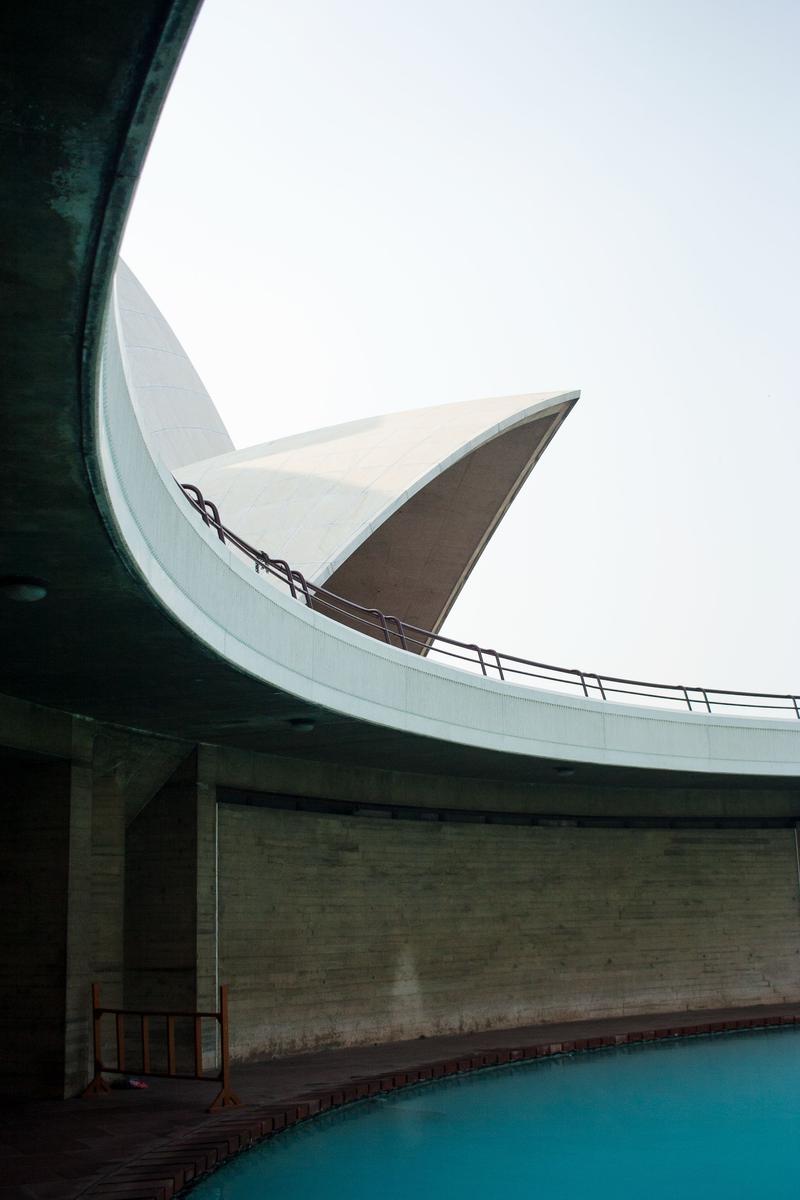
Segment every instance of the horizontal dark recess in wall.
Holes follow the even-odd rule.
[[[467,824],[627,829],[770,829],[793,828],[796,822],[794,817],[693,817],[607,816],[539,814],[477,810],[442,809],[327,799],[217,787],[217,802],[221,804],[256,807],[305,813],[357,817],[361,818]]]

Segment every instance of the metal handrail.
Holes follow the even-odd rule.
[[[770,714],[787,713],[800,720],[800,695],[756,692],[636,680],[539,662],[466,643],[422,628],[374,608],[368,608],[309,581],[283,559],[276,559],[249,544],[223,524],[216,503],[205,498],[196,484],[179,484],[188,501],[223,543],[229,543],[254,563],[256,573],[265,572],[287,586],[292,596],[316,611],[336,613],[357,626],[364,626],[389,644],[410,652],[439,655],[475,665],[484,676],[506,681],[516,676],[533,679],[564,689],[577,688],[585,697],[608,701],[609,697],[622,696],[639,700],[658,700],[664,705],[711,713],[720,708],[750,709]]]

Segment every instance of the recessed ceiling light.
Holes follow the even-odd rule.
[[[0,581],[0,593],[7,599],[19,602],[33,602],[43,599],[47,594],[47,585],[45,581],[39,578],[23,576],[1,576]]]
[[[312,717],[295,717],[289,719],[288,724],[297,732],[310,732],[314,730],[316,722]]]
[[[563,776],[573,776],[575,773],[575,768],[567,765],[559,765],[554,768],[556,773]]]

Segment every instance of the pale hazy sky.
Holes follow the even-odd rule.
[[[179,335],[239,446],[365,415],[476,397],[578,387],[583,397],[534,472],[483,556],[446,624],[451,635],[567,666],[707,686],[800,690],[797,626],[800,418],[797,397],[800,165],[798,158],[800,4],[749,0],[478,0],[206,0],[165,108],[129,223],[123,253]]]

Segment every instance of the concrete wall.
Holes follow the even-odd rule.
[[[92,846],[91,811],[92,798],[91,735],[85,726],[78,726],[72,737],[73,761],[48,760],[24,751],[17,755],[4,752],[1,762],[3,826],[0,845],[0,1093],[14,1097],[69,1096],[85,1084],[89,1059],[88,1037],[89,975],[91,947],[90,890]]]
[[[63,1082],[64,1052],[66,933],[66,907],[69,829],[69,764],[23,765],[3,763],[3,835],[0,839],[0,910],[4,915],[0,963],[0,1070],[3,1091],[13,1095],[15,1089],[26,1095],[58,1094]]]
[[[129,825],[126,839],[124,940],[125,950],[125,999],[126,1007],[185,1010],[215,1008],[216,874],[216,815],[213,788],[201,778],[198,766],[201,754],[192,753]]]
[[[797,790],[759,787],[630,788],[500,783],[315,763],[291,758],[165,741],[0,698],[4,746],[0,753],[4,822],[0,856],[0,1096],[75,1095],[90,1074],[89,983],[98,979],[108,1004],[214,1009],[217,981],[231,983],[234,1052],[240,1056],[571,1016],[798,999],[800,919],[793,829],[635,830],[388,820],[379,815],[317,815],[217,802],[218,788],[403,807],[564,814],[797,819]],[[204,1049],[210,1061],[215,1041],[210,1030]],[[106,1051],[113,1059],[110,1021]]]
[[[796,1000],[800,994],[800,909],[793,831],[650,831],[474,826],[313,815],[225,805],[220,807],[220,978],[232,986],[233,1049],[237,1057],[584,1016]]]
[[[196,987],[196,806],[194,785],[191,780],[174,779],[161,789],[129,827],[126,840],[125,905],[125,997],[127,1007],[190,1010],[194,1007]]]
[[[185,1012],[216,1010],[216,807],[213,780],[213,752],[203,750],[192,752],[128,826],[126,837],[124,927],[124,992],[126,1008]],[[181,1020],[176,1027],[179,1069],[193,1069],[193,1023]],[[151,1048],[154,1063],[164,1070],[166,1050],[163,1025],[153,1022]],[[216,1025],[207,1021],[203,1027],[205,1061],[210,1065],[216,1051]],[[138,1048],[138,1028],[132,1040]]]

